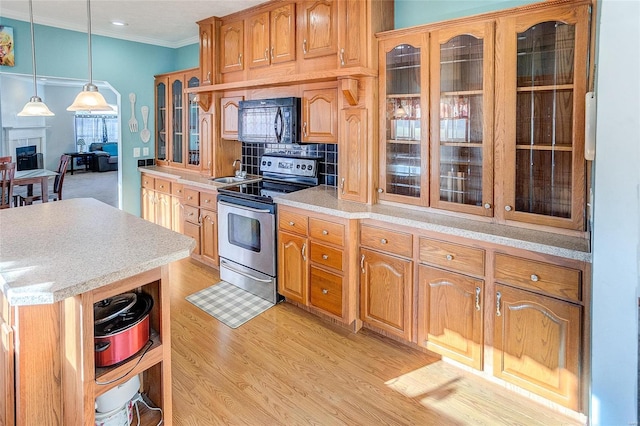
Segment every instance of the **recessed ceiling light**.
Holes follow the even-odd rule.
[[[116,26],[127,26],[128,24],[126,22],[115,20],[114,19],[111,23]]]

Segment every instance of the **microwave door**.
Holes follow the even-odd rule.
[[[281,143],[284,129],[284,122],[283,118],[282,109],[281,107],[278,107],[275,115],[274,122],[274,127],[275,135],[277,143]]]
[[[259,143],[264,142],[273,142],[274,138],[270,138],[265,131],[273,125],[273,115],[276,109],[272,108],[252,108],[243,111],[242,122],[242,138],[244,142],[255,142]]]

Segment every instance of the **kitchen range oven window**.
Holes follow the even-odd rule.
[[[261,230],[260,221],[256,219],[233,213],[228,213],[227,217],[228,223],[228,240],[232,245],[240,247],[244,249],[259,253],[261,250]]]

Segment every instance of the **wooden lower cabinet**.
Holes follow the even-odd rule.
[[[575,304],[505,285],[497,284],[495,288],[495,301],[496,305],[494,347],[494,375],[500,378],[573,410],[580,411],[581,379],[581,340],[582,307]]]
[[[201,225],[201,237],[200,254],[211,263],[218,264],[219,261],[218,256],[218,237],[217,214],[214,210],[200,209]]]
[[[1,338],[0,357],[0,392],[2,392],[2,397],[0,397],[0,424],[10,426],[15,424],[15,389],[14,385],[15,375],[15,368],[14,331],[12,327],[11,313],[2,294],[0,300],[2,303],[0,315],[0,334]]]
[[[278,292],[283,296],[289,299],[302,304],[307,304],[308,284],[308,256],[307,252],[308,238],[280,231],[278,237]]]
[[[184,188],[183,233],[188,236],[192,237],[196,242],[196,246],[192,253],[193,258],[214,267],[219,267],[217,224],[216,193],[205,191],[201,191],[191,188]]]
[[[484,280],[436,268],[420,265],[418,280],[418,311],[417,315],[418,327],[418,345],[479,370],[483,370],[483,318]]]
[[[360,318],[365,324],[369,324],[406,340],[411,341],[412,325],[412,307],[413,269],[413,263],[410,259],[406,259],[391,255],[361,248],[360,311]]]

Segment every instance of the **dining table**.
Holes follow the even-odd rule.
[[[29,196],[33,195],[33,185],[40,183],[41,187],[42,201],[43,203],[48,202],[48,179],[58,175],[57,172],[46,169],[34,169],[30,170],[26,170],[16,171],[14,175],[14,185],[28,185],[28,194]]]

